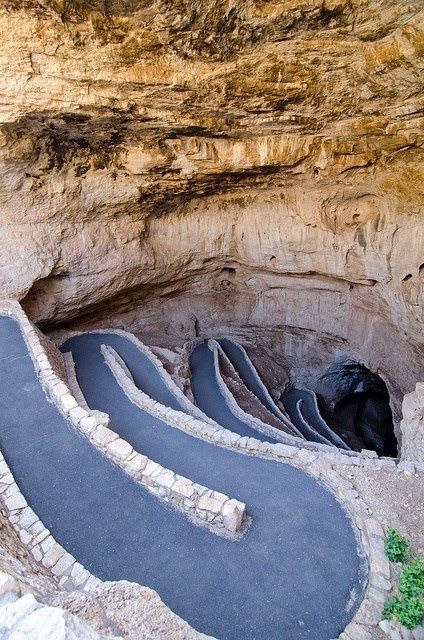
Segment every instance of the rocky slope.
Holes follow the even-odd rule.
[[[359,359],[384,377],[392,394],[393,407],[399,420],[401,399],[423,376],[422,320],[424,271],[423,176],[422,147],[423,101],[422,83],[423,17],[421,0],[301,0],[193,2],[160,0],[2,0],[0,16],[0,291],[21,300],[32,317],[44,326],[123,313],[116,322],[142,332],[160,344],[180,342],[193,335],[224,330],[257,342],[273,357],[283,358],[293,379],[306,382],[341,352]]]

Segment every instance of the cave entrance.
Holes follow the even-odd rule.
[[[380,456],[398,457],[398,446],[394,431],[392,411],[390,405],[390,396],[384,380],[377,374],[371,371],[364,365],[352,359],[348,359],[331,365],[320,379],[319,384],[321,397],[325,400],[326,408],[326,417],[333,430],[340,435],[351,448],[358,451],[365,449],[374,450]]]

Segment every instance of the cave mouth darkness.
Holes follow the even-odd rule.
[[[320,408],[331,426],[353,450],[360,451],[365,448],[376,451],[379,456],[398,457],[398,446],[394,431],[393,418],[390,402],[390,396],[385,382],[379,375],[372,372],[364,365],[352,359],[347,359],[331,365],[319,380],[317,385],[321,392],[317,395]]]

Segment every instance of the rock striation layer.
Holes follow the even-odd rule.
[[[3,0],[0,9],[0,286],[1,295],[19,298],[33,319],[46,328],[72,321],[89,322],[120,312],[116,325],[140,331],[164,347],[198,335],[234,334],[261,348],[286,365],[291,379],[305,384],[340,354],[356,358],[384,377],[391,394],[395,420],[399,422],[402,397],[423,379],[423,346],[424,254],[422,133],[423,109],[421,62],[424,41],[422,3],[418,0],[303,0],[210,2],[106,0]]]

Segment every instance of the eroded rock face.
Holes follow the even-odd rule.
[[[415,390],[404,397],[402,408],[403,416],[401,424],[401,429],[403,440],[402,457],[407,460],[424,461],[424,440],[423,436],[424,428],[424,387],[423,383],[417,383]]]
[[[119,322],[166,346],[200,334],[232,333],[261,348],[286,365],[292,380],[307,383],[340,354],[356,358],[384,377],[392,396],[395,420],[399,420],[401,399],[423,375],[422,342],[424,256],[422,132],[423,112],[420,60],[423,44],[421,2],[393,0],[274,2],[236,0],[232,3],[92,0],[38,2],[3,0],[0,15],[0,287],[2,294],[19,298],[33,319],[49,327],[85,316],[88,322],[120,312]]]

